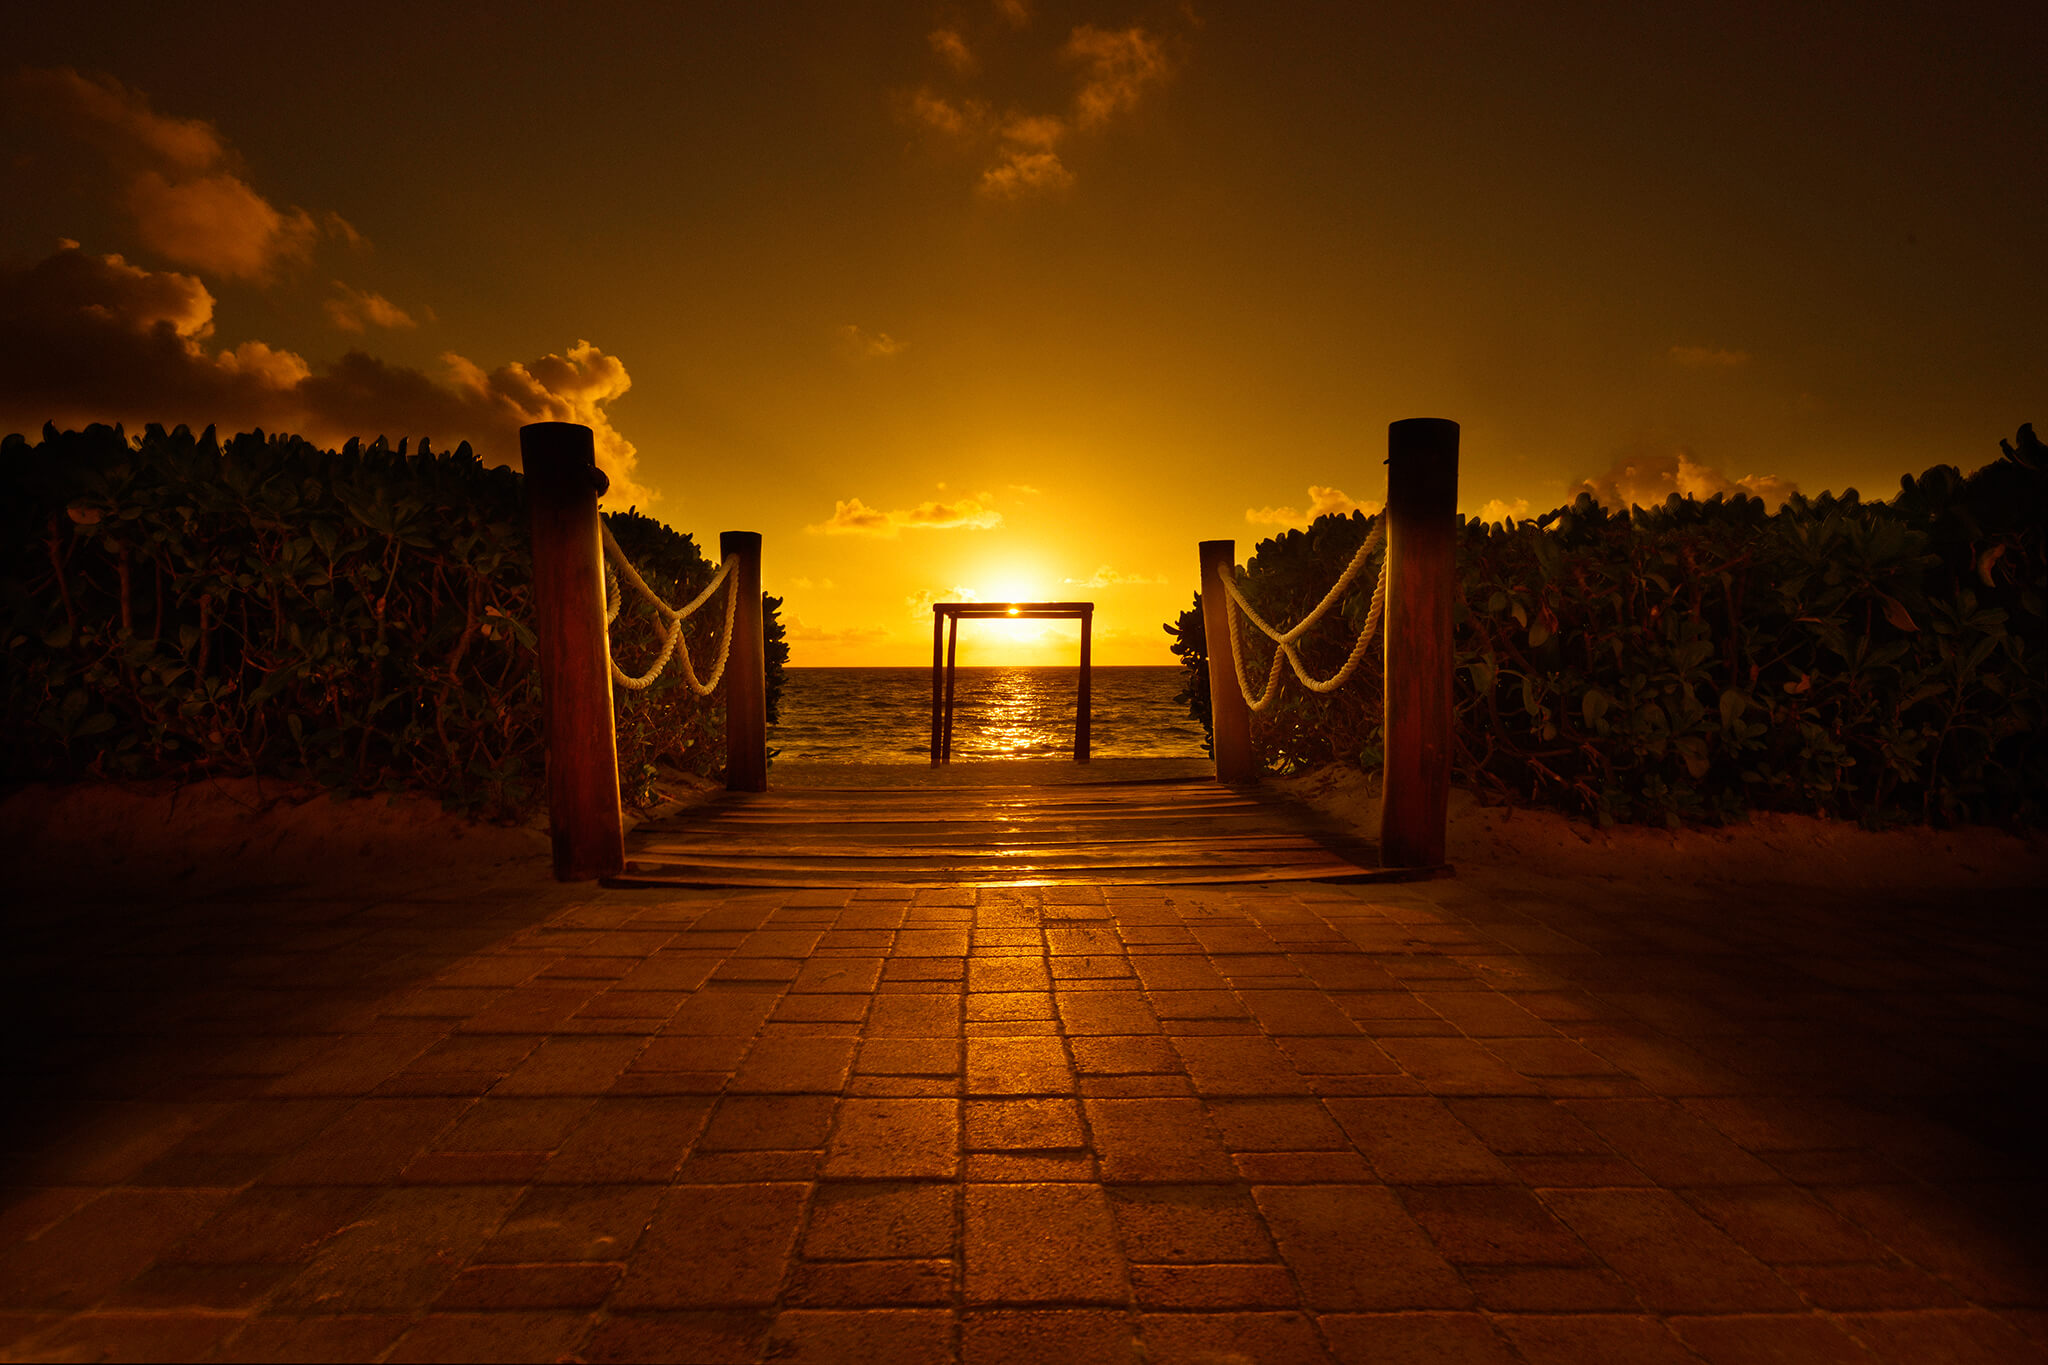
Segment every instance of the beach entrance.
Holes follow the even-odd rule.
[[[925,782],[815,783],[769,792],[760,534],[723,532],[718,570],[695,599],[679,607],[661,599],[622,552],[597,510],[607,479],[596,467],[592,429],[575,423],[530,423],[520,431],[532,532],[535,618],[547,740],[551,836],[558,880],[702,886],[1027,885],[1398,879],[1444,873],[1452,745],[1452,606],[1461,593],[1456,572],[1458,424],[1425,417],[1389,425],[1386,509],[1318,603],[1285,630],[1267,622],[1247,597],[1231,540],[1198,543],[1199,587],[1213,762],[1211,775],[1025,784],[985,771],[949,784],[956,635],[960,618],[1079,619],[1082,628],[1074,755],[1083,774],[1090,757],[1092,603],[945,603],[935,604],[932,735]],[[1313,694],[1346,686],[1378,638],[1381,649],[1383,764],[1378,842],[1319,828],[1306,810],[1261,793],[1251,719],[1276,703],[1286,667]],[[620,795],[613,688],[651,688],[672,662],[699,697],[725,691],[727,799],[637,830],[629,862]],[[1345,663],[1327,677],[1313,677],[1297,644],[1367,581],[1376,585]],[[646,674],[628,674],[612,654],[608,630],[629,587],[650,606],[665,643]],[[685,620],[724,593],[716,659],[700,680],[683,640]],[[1263,686],[1255,686],[1245,638],[1254,630],[1272,642]]]
[[[1079,671],[1073,753],[1075,763],[1090,762],[1092,675],[1091,652],[1094,603],[1075,602],[1014,602],[1010,603],[949,602],[933,604],[932,721],[930,763],[935,767],[951,761],[958,633],[961,618],[1006,620],[1075,619],[1080,620]]]

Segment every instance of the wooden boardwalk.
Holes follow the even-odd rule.
[[[1071,884],[1203,884],[1318,880],[1351,881],[1403,879],[1414,873],[1380,868],[1376,849],[1323,826],[1309,809],[1267,794],[1223,787],[1211,780],[1174,779],[967,787],[812,787],[727,795],[709,805],[641,825],[628,839],[626,875],[608,881],[615,885],[806,887],[957,884],[1024,886]]]

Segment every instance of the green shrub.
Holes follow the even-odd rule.
[[[1854,492],[1793,499],[1773,515],[1755,498],[1671,499],[1658,508],[1613,514],[1587,496],[1538,520],[1505,526],[1463,522],[1457,552],[1463,599],[1454,607],[1458,779],[1494,798],[1558,807],[1606,822],[1726,821],[1754,808],[1802,811],[1878,824],[1901,821],[2039,823],[2048,797],[2048,684],[2039,661],[2048,647],[2048,452],[2026,426],[1999,460],[1967,478],[1946,465],[1907,479],[1891,503],[1865,504]],[[1364,668],[1339,694],[1314,696],[1291,681],[1270,716],[1254,719],[1254,744],[1269,765],[1285,770],[1327,761],[1378,763],[1380,687],[1377,673]],[[1261,543],[1241,577],[1248,597],[1270,621],[1297,621],[1341,569],[1370,523],[1356,513]],[[1318,627],[1303,652],[1319,676],[1340,664],[1369,594],[1361,582],[1344,604],[1345,626]],[[1205,724],[1207,676],[1198,614],[1169,625]],[[1256,682],[1271,652],[1262,638],[1247,649]]]
[[[530,602],[531,567],[521,475],[482,464],[465,444],[449,455],[353,442],[338,452],[258,431],[227,440],[152,426],[137,441],[107,426],[0,441],[0,617],[8,650],[0,684],[6,777],[262,775],[312,781],[341,791],[417,791],[496,819],[524,816],[544,799],[544,746]],[[627,800],[645,800],[657,757],[706,773],[722,762],[723,705],[699,702],[672,672],[652,689],[620,701],[619,746]],[[636,513],[611,514],[616,536],[660,592],[679,592],[713,572],[691,539]],[[787,650],[768,598],[772,708]],[[699,659],[718,615],[707,611],[690,622]]]

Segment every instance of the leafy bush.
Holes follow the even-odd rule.
[[[417,790],[493,818],[530,813],[545,798],[542,717],[531,621],[531,564],[521,475],[481,464],[465,443],[452,454],[354,443],[335,453],[290,436],[192,434],[153,426],[135,442],[109,426],[0,441],[0,618],[8,647],[0,684],[6,777],[276,775],[348,791]],[[723,713],[670,678],[619,703],[619,745],[628,801],[645,801],[657,757],[706,773],[722,762]],[[713,571],[691,539],[633,512],[610,516],[618,539],[662,593],[701,587]],[[788,649],[769,598],[770,707]],[[692,619],[694,641],[717,629],[716,611]]]
[[[1905,820],[2039,823],[2048,797],[2048,684],[2039,661],[2048,647],[2048,451],[2025,426],[1999,460],[1967,478],[1947,465],[1907,479],[1891,503],[1866,504],[1854,493],[1793,498],[1774,515],[1753,498],[1671,499],[1658,508],[1613,514],[1587,496],[1542,518],[1507,526],[1463,522],[1457,552],[1463,599],[1455,607],[1457,777],[1486,796],[1568,809],[1602,821],[1728,820],[1749,809],[1795,810],[1880,824]],[[1255,718],[1254,744],[1270,765],[1286,770],[1329,760],[1376,765],[1381,697],[1377,674],[1365,669],[1340,693],[1320,698],[1291,683],[1269,718]],[[1270,621],[1296,621],[1335,577],[1370,524],[1357,513],[1264,542],[1240,576],[1248,597]],[[1344,605],[1345,627],[1319,628],[1303,652],[1320,675],[1340,663],[1368,599],[1362,583]],[[1207,675],[1198,614],[1168,625],[1206,725]],[[1271,659],[1262,639],[1248,649],[1248,671]]]

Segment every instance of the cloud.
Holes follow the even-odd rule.
[[[361,235],[332,212],[320,220],[301,208],[279,209],[241,177],[233,154],[215,126],[206,120],[174,118],[154,111],[147,96],[106,75],[86,75],[70,68],[19,71],[13,83],[24,108],[55,126],[61,134],[96,151],[117,184],[112,198],[130,214],[139,243],[173,263],[230,278],[269,282],[281,266],[306,261],[324,232],[358,244]]]
[[[1345,515],[1361,510],[1369,515],[1375,514],[1384,506],[1380,502],[1354,500],[1339,488],[1311,484],[1308,489],[1309,505],[1306,512],[1291,506],[1282,506],[1245,509],[1246,522],[1256,525],[1270,525],[1292,527],[1305,527],[1321,516],[1334,514]]]
[[[1084,588],[1095,589],[1123,586],[1164,584],[1169,581],[1164,575],[1152,576],[1119,572],[1107,564],[1098,568],[1088,579],[1064,578],[1062,584]]]
[[[974,100],[952,100],[934,93],[928,89],[919,89],[909,95],[904,105],[905,117],[918,125],[949,138],[964,140],[981,135],[990,123],[986,105]]]
[[[1012,200],[1066,192],[1072,188],[1075,179],[1055,152],[1007,149],[1000,162],[984,171],[978,183],[978,191],[986,198]]]
[[[363,332],[372,325],[389,329],[413,329],[419,324],[412,316],[380,294],[356,290],[338,280],[333,282],[336,294],[325,301],[323,307],[333,325],[340,330],[355,333]]]
[[[957,74],[965,75],[972,74],[977,68],[976,58],[961,34],[955,29],[943,28],[931,31],[928,35],[928,41],[935,54]]]
[[[889,359],[901,353],[907,345],[885,332],[869,332],[855,324],[847,323],[834,330],[842,346],[849,354],[861,359]]]
[[[1608,471],[1583,480],[1569,492],[1574,496],[1585,491],[1609,509],[1658,506],[1674,493],[1704,500],[1717,494],[1728,495],[1740,492],[1761,498],[1774,508],[1798,489],[1794,482],[1772,475],[1751,475],[1733,480],[1713,466],[1697,461],[1689,450],[1677,449],[1668,451],[1639,450],[1622,453]]]
[[[1164,80],[1170,69],[1160,43],[1138,26],[1113,32],[1082,24],[1074,29],[1063,50],[1063,58],[1081,68],[1084,77],[1075,97],[1075,119],[1084,128],[1099,128],[1118,115],[1136,107],[1145,89]]]
[[[981,595],[974,589],[958,585],[942,590],[922,590],[916,594],[905,598],[911,619],[929,622],[934,604],[942,602],[977,602],[982,600]]]
[[[1734,368],[1747,364],[1752,357],[1746,351],[1691,345],[1673,345],[1669,351],[1670,358],[1678,365],[1689,368]]]
[[[1013,106],[997,118],[986,100],[963,96],[946,96],[926,86],[899,98],[903,118],[982,162],[974,189],[985,200],[1016,201],[1066,194],[1077,181],[1064,156],[1075,131],[1096,134],[1136,108],[1150,88],[1167,80],[1172,66],[1162,41],[1141,27],[1110,30],[1084,24],[1074,28],[1058,52],[1058,60],[1074,72],[1074,93],[1065,113]],[[980,66],[958,29],[945,27],[928,34],[928,42],[956,79],[975,76]],[[1029,11],[1020,7],[1012,17],[1021,26]]]
[[[984,492],[976,496],[944,501],[927,500],[909,508],[885,511],[867,505],[858,497],[836,501],[833,515],[824,522],[807,526],[807,532],[827,534],[858,534],[892,537],[904,529],[938,530],[951,529],[989,529],[1001,524],[1003,516],[991,506],[990,495]]]
[[[1470,519],[1485,523],[1512,522],[1526,518],[1530,513],[1530,504],[1526,498],[1517,498],[1512,503],[1496,498],[1483,505]]]
[[[72,427],[96,421],[289,431],[330,446],[355,438],[429,436],[446,448],[466,439],[488,463],[517,463],[519,425],[542,420],[577,421],[593,427],[599,464],[613,480],[608,502],[650,504],[657,496],[633,478],[637,449],[611,425],[606,408],[631,386],[623,363],[584,340],[560,354],[486,370],[462,356],[446,354],[440,375],[388,363],[356,350],[317,368],[295,353],[252,340],[223,350],[212,347],[214,298],[196,276],[137,268],[118,255],[94,255],[67,241],[55,254],[27,268],[0,266],[0,430],[35,431],[46,421]]]
[[[813,533],[893,535],[895,530],[888,513],[868,507],[859,497],[836,501],[833,515],[822,523],[807,526],[806,530]]]
[[[1028,0],[994,0],[994,10],[1015,28],[1022,28],[1028,25],[1032,17],[1032,7]]]

